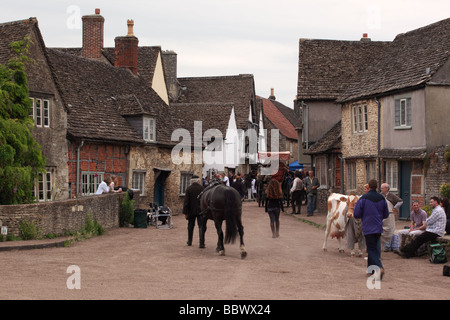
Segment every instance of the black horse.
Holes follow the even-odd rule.
[[[245,250],[243,239],[243,227],[241,218],[242,214],[242,206],[241,197],[238,191],[221,183],[205,189],[200,198],[200,204],[203,217],[202,224],[202,236],[203,242],[206,230],[206,226],[208,219],[214,220],[215,225],[218,235],[218,239],[216,251],[221,255],[225,255],[224,243],[234,243],[238,232],[240,236],[240,242],[241,258],[244,259],[247,254]],[[222,223],[224,219],[226,222],[226,226],[225,239],[222,229]]]

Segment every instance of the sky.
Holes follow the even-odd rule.
[[[82,33],[81,16],[94,13],[97,7],[105,19],[104,32],[104,47],[114,47],[114,37],[127,34],[127,19],[134,19],[134,34],[138,37],[140,46],[161,46],[162,50],[173,50],[178,54],[178,77],[221,76],[243,74],[254,74],[256,95],[269,98],[271,88],[274,88],[276,100],[291,108],[297,92],[299,39],[303,38],[359,41],[365,32],[372,41],[392,41],[398,35],[450,17],[450,0],[317,0],[313,1],[293,0],[133,0],[69,0],[16,0],[1,2],[0,7],[0,23],[36,17],[45,42],[48,47],[82,47]]]

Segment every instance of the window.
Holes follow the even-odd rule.
[[[366,161],[366,181],[368,181],[372,179],[376,179],[376,161]]]
[[[31,98],[32,102],[32,107],[30,111],[30,116],[34,121],[35,125],[38,127],[50,127],[50,100],[43,99],[37,98]]]
[[[33,189],[33,195],[36,199],[38,201],[51,201],[52,199],[52,181],[54,173],[54,169],[46,169],[48,170],[44,173],[39,173]]]
[[[104,173],[102,172],[82,172],[81,179],[81,194],[84,195],[88,195],[95,194],[98,188],[98,186],[103,180]]]
[[[360,133],[368,131],[368,124],[367,109],[367,105],[356,105],[352,107],[353,132],[356,133]]]
[[[325,186],[326,187],[328,185],[327,180],[327,157],[325,156],[317,156],[315,160],[316,174],[315,174],[319,180],[321,186]]]
[[[406,98],[401,98],[395,99],[395,128],[399,129],[410,128],[411,128],[412,113],[411,98],[409,97],[404,97]]]
[[[139,189],[140,191],[139,195],[142,196],[146,195],[145,194],[145,177],[146,173],[145,171],[141,171],[135,170],[137,171],[133,171],[132,180],[132,188],[135,189]]]
[[[390,190],[393,191],[397,191],[398,189],[398,165],[396,161],[386,161],[385,163],[385,167],[386,175],[385,180],[390,186]]]
[[[356,162],[351,162],[347,165],[348,183],[348,189],[353,190],[351,189],[356,189]]]
[[[194,174],[190,173],[182,172],[180,178],[180,195],[185,195],[186,190],[189,185],[190,185],[190,181],[193,175]]]
[[[152,142],[156,141],[155,119],[151,118],[144,117],[143,120],[143,139],[146,141]]]

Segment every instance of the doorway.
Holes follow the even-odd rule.
[[[165,202],[164,195],[165,185],[167,177],[170,175],[171,171],[169,170],[165,170],[154,168],[155,178],[153,203],[159,206],[164,206],[164,200]]]

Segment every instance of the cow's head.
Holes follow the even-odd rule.
[[[360,197],[356,195],[349,195],[347,199],[347,217],[350,218],[353,216],[355,206]]]

